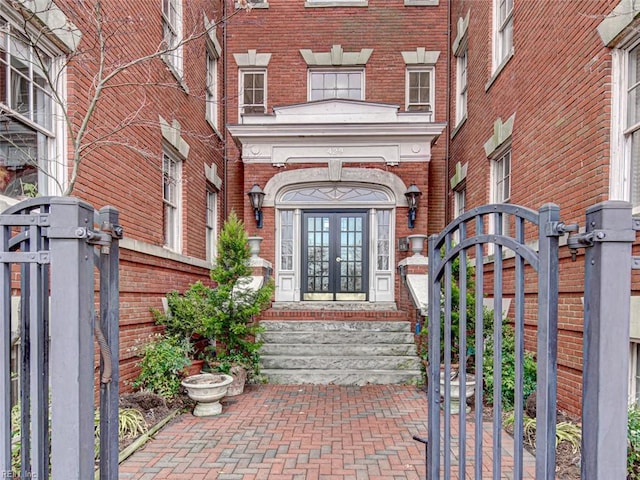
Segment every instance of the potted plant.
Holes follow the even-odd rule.
[[[206,337],[216,339],[215,356],[210,363],[213,368],[236,377],[240,387],[244,386],[243,374],[259,374],[259,349],[262,343],[256,340],[256,336],[262,329],[254,318],[269,305],[274,289],[272,280],[264,281],[260,278],[253,277],[249,261],[251,255],[248,243],[248,238],[242,222],[233,211],[226,221],[220,233],[218,241],[218,253],[215,265],[212,269],[210,276],[216,286],[208,291],[208,313],[203,317],[202,334]]]
[[[440,321],[440,376],[441,392],[444,392],[445,376],[444,368],[445,358],[445,352],[447,345],[450,352],[450,361],[451,367],[449,380],[451,397],[451,414],[458,414],[462,399],[460,399],[460,373],[464,368],[466,380],[466,398],[473,396],[475,389],[475,373],[474,366],[475,346],[474,342],[476,325],[476,299],[474,293],[474,267],[467,264],[466,273],[466,293],[465,297],[466,307],[465,329],[467,341],[465,351],[461,351],[460,340],[461,318],[460,263],[459,256],[453,260],[451,267],[451,283],[450,287],[451,293],[451,335],[448,344],[445,344],[444,329],[444,314],[442,309]],[[428,360],[428,329],[424,327],[420,333],[419,344],[419,354],[423,360]],[[483,329],[492,321],[492,312],[484,311],[483,316]]]

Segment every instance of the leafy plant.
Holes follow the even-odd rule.
[[[180,384],[184,369],[190,364],[189,355],[191,351],[191,344],[183,337],[157,335],[143,347],[142,359],[138,365],[141,369],[139,376],[132,384],[134,388],[139,388],[148,390],[158,394],[165,398],[170,399],[180,391]]]
[[[581,426],[569,421],[561,421],[556,424],[556,449],[560,443],[565,442],[570,443],[573,453],[577,453],[581,447]],[[523,440],[530,445],[535,447],[535,443],[537,423],[535,418],[531,418],[525,415],[523,418]],[[515,415],[513,412],[504,419],[504,426],[513,426],[515,419]]]
[[[13,471],[20,471],[21,453],[21,435],[20,431],[21,427],[21,405],[18,403],[12,407],[10,419],[11,425],[11,462]]]
[[[136,437],[147,432],[147,426],[144,417],[140,411],[134,408],[121,408],[118,413],[119,429],[119,437],[120,439]]]
[[[210,275],[216,286],[208,291],[208,313],[203,319],[203,329],[201,333],[206,337],[216,339],[218,361],[226,360],[242,363],[257,373],[261,343],[256,340],[256,336],[263,330],[253,318],[268,306],[274,290],[273,281],[266,281],[259,289],[252,286],[252,271],[249,263],[250,253],[247,242],[248,238],[242,222],[233,211],[221,230],[218,241],[218,254],[215,265]]]
[[[502,391],[501,395],[502,405],[504,409],[508,410],[513,408],[515,401],[515,332],[506,318],[502,328]],[[493,362],[494,344],[493,336],[488,335],[485,347],[483,362],[483,371],[485,398],[490,402],[492,401],[494,389],[494,366]],[[536,362],[534,356],[531,352],[525,352],[523,363],[523,398],[526,398],[536,390]]]
[[[462,315],[460,309],[461,304],[460,277],[460,258],[456,257],[452,262],[451,267],[452,271],[451,278],[451,299],[450,303],[451,315],[451,340],[449,344],[451,351],[451,362],[455,364],[459,363],[465,365],[470,374],[474,372],[474,368],[472,360],[475,355],[476,301],[474,290],[474,269],[473,265],[467,265],[466,274],[466,306],[465,329],[467,336],[466,350],[464,355],[460,355],[460,324]],[[424,318],[424,326],[420,332],[418,340],[418,355],[424,360],[428,361],[428,317]],[[440,324],[440,363],[444,363],[445,349],[444,326],[444,297],[442,300]],[[489,332],[493,321],[493,313],[489,310],[483,309],[483,332]],[[445,285],[440,287],[444,294]]]
[[[210,307],[208,299],[209,287],[205,286],[200,280],[190,286],[183,294],[173,291],[167,294],[168,311],[167,314],[156,309],[152,310],[157,324],[165,325],[165,332],[169,335],[180,336],[190,340],[194,334],[203,331],[203,318],[209,314]]]
[[[633,405],[628,409],[627,453],[627,471],[629,480],[640,480],[640,407],[637,405]]]
[[[140,411],[134,408],[120,408],[118,411],[118,438],[121,440],[127,438],[134,438],[147,432],[147,425],[143,415]],[[100,451],[100,412],[96,408],[94,415],[94,456],[98,460]]]

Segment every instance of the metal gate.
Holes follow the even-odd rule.
[[[24,201],[5,211],[0,217],[0,335],[2,340],[0,351],[0,474],[8,477],[53,479],[94,478],[94,337],[100,348],[100,479],[115,480],[118,473],[118,325],[119,309],[118,240],[123,236],[118,221],[118,211],[108,206],[97,212],[88,204],[72,197],[43,197]],[[20,428],[12,440],[10,384],[11,380],[10,357],[12,330],[12,312],[19,334],[14,335],[19,341]],[[96,301],[94,275],[96,266],[99,270],[99,318],[94,314]],[[12,447],[20,446],[20,457],[12,462]]]
[[[580,247],[585,247],[584,316],[584,353],[582,463],[583,479],[626,479],[626,440],[631,250],[637,223],[632,220],[630,205],[624,202],[605,202],[588,209],[586,226],[580,234],[578,225],[566,225],[559,220],[559,208],[552,204],[545,205],[537,212],[521,206],[504,204],[483,206],[464,213],[438,234],[429,238],[428,406],[427,479],[474,478],[524,478],[555,479],[556,405],[558,324],[559,238],[570,232],[567,242],[573,253]],[[523,373],[525,361],[525,338],[530,351],[535,350],[537,365],[536,420],[536,465],[525,465],[523,442]],[[503,462],[502,437],[503,428],[501,394],[507,384],[514,386],[513,462]],[[515,372],[512,378],[502,377],[503,321],[506,314],[514,335]],[[484,356],[488,343],[492,349],[492,363],[493,413],[491,420],[484,419]],[[468,414],[465,408],[467,396],[474,396],[474,414]],[[458,414],[453,401],[457,389],[461,400]],[[483,440],[487,424],[491,433],[489,443]],[[472,312],[468,312],[470,302],[476,302]],[[485,302],[491,312],[486,320]]]

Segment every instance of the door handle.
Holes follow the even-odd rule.
[[[339,263],[343,260],[342,259],[341,257],[336,257],[336,262]]]

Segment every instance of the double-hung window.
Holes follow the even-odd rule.
[[[217,54],[209,49],[207,49],[206,60],[206,67],[207,71],[206,80],[206,118],[216,130],[219,128],[218,117],[218,58]]]
[[[618,121],[613,123],[615,149],[612,153],[612,172],[613,178],[612,197],[627,200],[632,203],[634,213],[640,213],[640,43],[632,48],[614,51],[613,76],[615,80],[614,91],[621,92],[614,100],[614,115],[618,117]],[[615,134],[616,128],[619,133]]]
[[[206,194],[206,257],[208,261],[214,261],[217,256],[217,225],[218,203],[217,192],[208,186]]]
[[[406,111],[433,112],[433,101],[434,91],[433,84],[434,68],[412,67],[408,67],[406,73]]]
[[[511,150],[508,149],[491,160],[491,202],[497,204],[510,202],[511,168]],[[508,234],[508,223],[506,214],[502,219],[502,223],[494,223],[492,231],[499,234]]]
[[[162,13],[163,23],[164,45],[165,52],[163,56],[164,61],[170,68],[173,73],[178,79],[182,79],[183,75],[182,36],[182,0],[162,0]]]
[[[0,116],[0,194],[14,198],[52,193],[60,190],[64,182],[64,169],[60,160],[60,168],[55,162],[57,151],[54,116],[55,104],[53,97],[51,78],[55,78],[56,74],[53,70],[54,59],[44,51],[35,47],[22,33],[6,20],[0,17],[0,101],[2,112]]]
[[[454,217],[456,218],[460,216],[465,212],[466,205],[466,189],[464,185],[460,186],[454,192]]]
[[[455,117],[456,125],[459,125],[467,116],[467,66],[468,62],[467,55],[467,49],[466,46],[456,55],[456,115]]]
[[[360,69],[358,70],[309,70],[309,101],[336,98],[359,100],[364,100],[364,71]]]
[[[507,59],[511,53],[513,45],[513,4],[514,0],[494,0],[493,19],[494,28],[493,29],[493,71],[497,70]]]
[[[257,113],[262,114],[266,113],[266,79],[266,70],[243,70],[240,75],[241,81],[242,100],[240,105],[241,109],[241,113],[246,114]]]
[[[181,175],[182,161],[166,150],[163,154],[163,191],[164,213],[164,246],[170,250],[177,252],[181,251],[182,222],[181,203],[182,190],[181,187]]]

